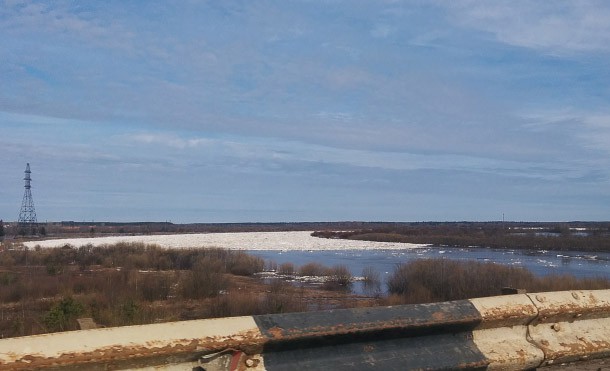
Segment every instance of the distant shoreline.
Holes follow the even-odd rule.
[[[209,223],[175,224],[167,222],[120,223],[104,222],[59,222],[40,224],[39,231],[43,228],[44,233],[36,236],[17,236],[13,233],[8,232],[5,241],[25,242],[30,246],[32,242],[44,240],[100,237],[105,238],[196,234],[254,232],[306,232],[317,231],[313,235],[322,238],[438,246],[514,249],[596,252],[610,252],[610,222],[500,222],[496,221],[488,222],[356,222],[348,221],[344,222],[231,223]]]

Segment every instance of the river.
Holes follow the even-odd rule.
[[[392,243],[313,238],[308,230],[297,232],[264,232],[218,233],[171,235],[120,236],[38,241],[27,242],[25,246],[47,248],[69,244],[73,246],[113,244],[119,242],[140,242],[159,245],[168,248],[194,248],[219,247],[236,250],[243,250],[267,260],[273,260],[279,264],[290,262],[298,266],[311,262],[316,262],[328,266],[342,264],[348,266],[354,276],[360,276],[364,267],[371,267],[380,274],[382,281],[391,273],[396,265],[416,259],[437,258],[491,262],[507,265],[525,267],[540,276],[552,274],[569,274],[579,277],[603,277],[610,278],[610,253],[587,253],[572,251],[551,251],[494,249],[477,247],[467,248],[436,247],[418,244]],[[363,290],[358,284],[354,286],[356,293]]]
[[[248,251],[252,254],[268,260],[273,260],[279,264],[289,262],[298,266],[311,262],[317,262],[329,266],[340,264],[347,265],[354,276],[360,276],[364,267],[371,267],[379,273],[383,282],[393,271],[396,265],[418,259],[437,258],[469,261],[493,262],[505,265],[524,267],[531,271],[536,275],[541,276],[556,274],[568,274],[578,277],[603,277],[610,278],[610,253],[598,253],[594,254],[571,251],[567,252],[527,250],[513,250],[481,248],[426,247],[422,248],[403,250],[346,250],[310,251],[266,251],[262,250]],[[363,286],[357,282],[354,287],[354,292],[361,293],[365,291]],[[386,291],[383,284],[380,291]]]

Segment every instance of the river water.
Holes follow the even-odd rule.
[[[415,259],[436,258],[490,262],[527,268],[535,274],[541,276],[553,274],[570,274],[577,277],[603,277],[610,278],[610,253],[596,253],[495,249],[475,247],[471,248],[434,247],[427,245],[359,241],[317,238],[312,236],[310,231],[298,231],[296,232],[268,232],[212,233],[171,235],[123,236],[36,241],[26,242],[25,246],[45,248],[61,246],[68,244],[73,246],[114,244],[120,242],[140,242],[168,248],[195,248],[218,247],[246,251],[267,260],[272,260],[280,264],[287,262],[300,266],[310,262],[316,262],[328,266],[341,264],[348,266],[354,276],[361,276],[364,267],[370,267],[379,273],[382,283],[393,271],[395,266]],[[358,284],[354,286],[356,293],[363,290]]]
[[[289,262],[299,266],[312,262],[322,263],[327,266],[342,264],[348,266],[354,276],[361,276],[364,267],[371,267],[380,274],[382,282],[380,291],[385,293],[385,282],[387,278],[393,271],[396,265],[418,259],[435,258],[470,261],[493,262],[505,265],[524,267],[531,271],[536,275],[541,276],[556,274],[568,274],[578,277],[603,277],[610,278],[610,253],[586,253],[571,251],[567,252],[536,250],[513,250],[481,248],[423,247],[422,248],[399,250],[374,249],[362,250],[292,251],[263,250],[249,251],[250,254],[269,260],[273,260],[279,264]],[[366,288],[357,281],[353,288],[356,293],[366,293]]]

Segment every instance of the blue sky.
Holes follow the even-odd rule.
[[[344,220],[401,221],[501,220],[550,221],[577,220],[610,220],[610,4],[606,1],[260,1],[40,1],[0,0],[0,218],[16,221],[21,203],[25,163],[31,163],[33,196],[39,220],[218,222],[322,221]]]

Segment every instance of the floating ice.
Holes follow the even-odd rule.
[[[306,250],[312,251],[327,250],[371,250],[376,249],[397,250],[427,247],[430,245],[405,243],[360,241],[356,240],[332,239],[319,238],[311,236],[312,231],[292,231],[288,232],[249,232],[227,233],[184,234],[164,235],[119,236],[31,241],[25,243],[26,247],[33,248],[37,246],[44,248],[60,247],[66,245],[78,247],[90,244],[94,246],[109,245],[121,242],[131,243],[136,242],[148,244],[154,244],[167,248],[188,248],[217,247],[235,250],[276,250],[283,251]]]

